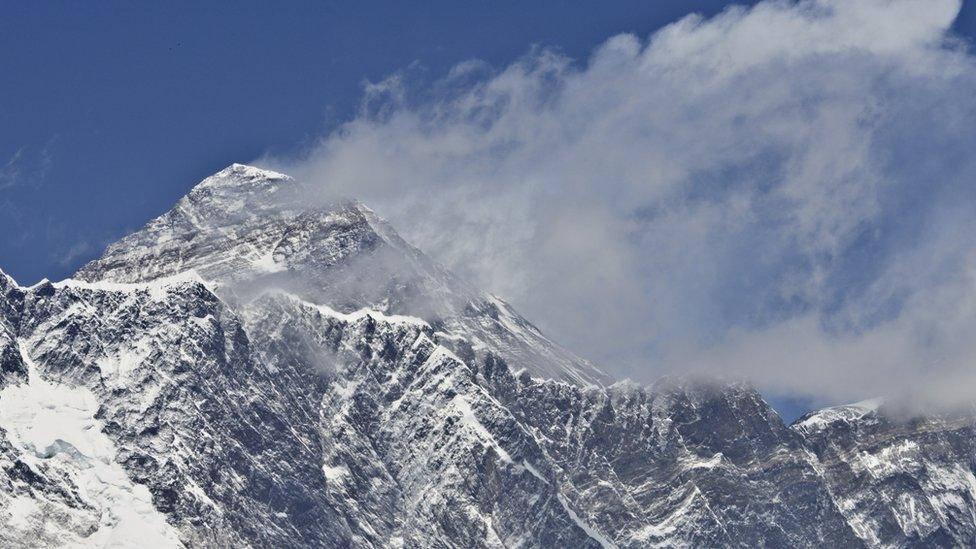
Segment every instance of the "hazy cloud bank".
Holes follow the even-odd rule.
[[[618,374],[647,382],[666,372],[696,369],[746,375],[765,389],[844,400],[886,393],[921,399],[972,401],[976,392],[976,165],[976,63],[948,31],[961,5],[954,0],[764,2],[752,9],[732,9],[708,21],[690,16],[644,39],[629,35],[613,36],[582,63],[542,49],[499,71],[475,62],[462,64],[431,88],[412,86],[409,71],[367,88],[362,113],[297,159],[266,158],[257,162],[316,183],[324,198],[339,194],[358,197],[390,221],[409,240],[472,281],[507,298],[560,341]]]

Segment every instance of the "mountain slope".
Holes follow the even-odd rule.
[[[478,293],[426,258],[362,205],[347,202],[311,209],[299,206],[297,183],[277,174],[236,164],[199,184],[173,210],[113,246],[72,280],[22,287],[0,272],[0,508],[3,546],[130,545],[137,532],[149,546],[228,547],[459,547],[850,546],[973,545],[976,520],[974,421],[966,417],[896,421],[865,405],[823,410],[787,426],[751,387],[666,379],[647,388],[625,383],[607,386],[601,372],[554,344],[497,298]]]

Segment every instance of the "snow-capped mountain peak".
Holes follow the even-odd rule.
[[[224,182],[233,179],[253,181],[272,181],[293,180],[290,176],[274,171],[238,163],[234,163],[201,182],[201,185],[213,184],[216,182]]]
[[[610,379],[591,364],[554,343],[518,315],[510,306],[470,286],[402,239],[389,224],[364,205],[354,200],[324,203],[302,200],[308,190],[299,182],[278,173],[236,163],[199,183],[170,211],[150,222],[141,230],[110,246],[103,256],[82,268],[76,276],[87,281],[143,282],[192,270],[213,283],[223,298],[247,302],[271,289],[285,290],[308,301],[346,312],[368,308],[393,314],[415,315],[441,327],[445,336],[466,334],[480,353],[489,352],[524,364],[530,374],[585,384],[604,384]]]
[[[355,201],[311,206],[300,202],[301,183],[275,173],[235,164],[194,187],[173,209],[119,242],[69,280],[23,287],[0,272],[0,521],[0,546],[29,547],[132,545],[134,540],[165,547],[595,547],[790,546],[879,547],[971,545],[976,536],[976,422],[970,417],[892,420],[866,403],[817,412],[787,427],[752,387],[669,378],[646,388],[632,383],[607,384],[605,374],[548,339],[501,298],[476,291],[404,241],[389,224]]]

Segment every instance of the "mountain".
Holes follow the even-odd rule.
[[[833,546],[856,547],[967,546],[976,544],[976,421],[970,416],[901,419],[874,402],[821,410],[788,425],[748,386],[689,379],[666,379],[649,386],[613,383],[599,369],[554,343],[502,300],[470,287],[405,242],[369,209],[353,201],[307,206],[301,184],[283,175],[236,164],[203,181],[167,213],[114,245],[70,280],[24,287],[0,272],[0,516],[3,547],[118,546],[181,547],[477,547]]]
[[[109,247],[102,258],[83,267],[76,277],[88,281],[146,282],[192,270],[211,282],[223,298],[233,302],[248,301],[271,288],[292,293],[313,303],[323,303],[347,312],[368,308],[382,313],[415,315],[426,320],[447,338],[463,336],[477,354],[492,352],[520,364],[532,374],[582,384],[605,385],[610,378],[586,361],[548,340],[540,331],[499,298],[475,290],[401,239],[396,232],[364,205],[350,201],[309,208],[301,184],[285,175],[238,164],[233,165],[201,182],[169,212],[149,223],[145,228]]]

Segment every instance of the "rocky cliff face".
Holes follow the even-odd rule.
[[[375,547],[952,546],[976,544],[975,422],[967,416],[896,421],[867,404],[819,411],[788,427],[750,387],[668,379],[649,387],[610,383],[598,369],[552,342],[501,300],[470,288],[411,247],[368,209],[354,202],[311,208],[299,204],[297,183],[282,175],[236,164],[201,183],[171,211],[113,246],[72,280],[24,288],[0,273],[0,510],[3,546]]]
[[[976,542],[976,481],[972,474],[976,465],[976,425],[971,416],[898,418],[897,422],[886,415],[879,402],[868,402],[818,411],[798,420],[791,428],[800,435],[811,456],[811,461],[822,473],[837,505],[859,537],[871,546],[973,546]]]

